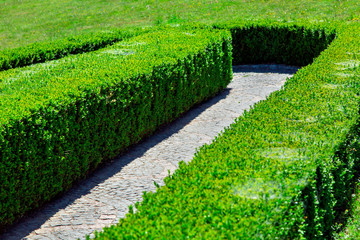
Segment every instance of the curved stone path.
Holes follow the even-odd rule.
[[[146,139],[139,144],[131,148],[128,152],[95,172],[87,179],[80,182],[68,192],[59,198],[52,201],[41,208],[31,213],[24,219],[0,236],[1,240],[24,239],[84,239],[86,234],[90,234],[95,230],[100,230],[105,226],[117,223],[119,219],[124,217],[130,205],[142,200],[143,191],[155,191],[154,181],[162,186],[164,177],[177,168],[179,160],[190,161],[198,147],[206,143],[210,143],[218,134],[246,109],[255,103],[265,98],[272,92],[281,88],[287,77],[296,72],[297,68],[283,65],[242,65],[244,66],[233,66],[234,74],[233,80],[224,91],[206,102],[193,108],[179,119],[157,131],[154,135]]]

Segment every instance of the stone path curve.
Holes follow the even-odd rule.
[[[179,119],[157,131],[154,135],[146,139],[139,144],[131,148],[127,153],[96,171],[87,179],[80,182],[68,192],[59,198],[52,201],[29,215],[0,236],[1,240],[36,239],[85,239],[85,235],[90,234],[95,230],[101,230],[104,226],[117,223],[128,211],[130,205],[142,200],[143,191],[156,191],[153,181],[162,186],[164,177],[168,176],[168,171],[173,172],[177,168],[179,160],[190,161],[198,147],[206,143],[210,143],[224,128],[234,122],[234,119],[256,102],[264,99],[272,92],[280,89],[288,77],[295,73],[299,68],[281,65],[243,65],[233,67],[234,73],[233,80],[224,91],[206,102],[193,108]]]

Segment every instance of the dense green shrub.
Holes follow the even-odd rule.
[[[347,207],[356,175],[359,169],[359,96],[360,84],[358,72],[360,63],[357,59],[360,48],[360,27],[355,24],[336,25],[336,37],[332,44],[316,58],[312,64],[298,71],[293,78],[289,79],[281,90],[270,95],[266,101],[261,101],[241,116],[209,145],[201,147],[189,164],[181,163],[179,169],[172,175],[165,179],[165,186],[158,188],[156,193],[144,193],[143,201],[135,205],[137,212],[133,213],[132,207],[125,219],[121,219],[118,225],[105,228],[104,232],[96,233],[96,239],[194,239],[331,239],[336,229],[336,224]],[[230,27],[234,38],[239,37],[243,40],[233,39],[235,62],[243,63],[263,61],[303,65],[311,62],[327,45],[335,36],[332,26],[326,30],[267,23],[268,27],[262,25],[245,28]],[[281,47],[286,36],[286,40],[294,44],[289,47]],[[305,42],[308,37],[310,43]]]
[[[359,27],[351,23],[332,25],[296,24],[264,22],[229,23],[215,26],[226,31],[219,31],[203,25],[181,28],[131,30],[96,36],[95,40],[90,37],[73,47],[71,39],[62,40],[52,49],[51,44],[35,45],[3,55],[3,66],[14,67],[62,57],[69,53],[80,53],[94,50],[133,36],[140,35],[101,50],[19,69],[0,72],[0,229],[4,227],[30,210],[69,188],[74,181],[85,176],[101,162],[111,158],[161,125],[175,118],[195,104],[213,95],[227,85],[231,77],[231,58],[230,31],[234,50],[234,64],[253,63],[282,63],[302,66],[312,63],[298,72],[283,88],[242,115],[210,145],[203,146],[189,164],[182,163],[176,173],[165,180],[166,184],[155,193],[146,193],[141,204],[136,204],[138,213],[131,213],[116,226],[111,227],[97,235],[97,239],[181,238],[298,239],[329,239],[337,229],[336,223],[343,219],[351,201],[351,194],[359,168],[359,77],[358,73]],[[332,42],[329,48],[322,52]]]
[[[300,66],[304,66],[310,64],[316,56],[317,56],[332,42],[335,37],[335,27],[329,24],[325,26],[321,25],[300,23],[296,25],[291,23],[282,23],[274,22],[260,21],[258,22],[248,22],[238,23],[232,22],[224,24],[217,24],[214,28],[227,29],[231,30],[233,41],[233,65],[246,64],[274,63]]]
[[[103,49],[89,53],[70,56],[62,59],[18,69],[0,72],[0,226],[3,228],[28,211],[40,205],[71,186],[74,181],[83,177],[101,162],[114,157],[127,147],[152,132],[160,125],[172,120],[195,104],[217,93],[229,83],[232,75],[231,64],[231,36],[227,31],[180,28],[167,28],[138,36]]]
[[[74,36],[54,41],[33,43],[27,46],[20,47],[11,49],[7,49],[0,51],[0,71],[25,66],[36,63],[39,63],[64,57],[70,54],[75,54],[93,51],[107,46],[119,41],[144,33],[148,32],[151,28],[127,28],[125,29],[115,29],[111,31],[95,33],[91,33],[83,35]]]

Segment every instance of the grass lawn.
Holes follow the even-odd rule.
[[[81,34],[87,32],[105,31],[115,27],[153,25],[163,23],[176,23],[196,21],[207,23],[221,22],[236,19],[275,19],[281,21],[297,21],[301,20],[310,21],[340,21],[355,20],[360,17],[360,6],[357,0],[300,0],[296,1],[276,0],[184,0],[180,1],[158,0],[131,1],[117,0],[9,0],[0,0],[0,49],[12,48],[21,46],[38,41],[45,41],[57,39],[66,36]]]

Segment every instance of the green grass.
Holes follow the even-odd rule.
[[[301,0],[297,1],[277,0],[270,1],[262,0],[180,0],[146,0],[142,1],[86,0],[0,0],[0,50],[17,47],[40,41],[47,41],[90,32],[107,31],[115,27],[132,26],[142,26],[169,23],[197,22],[210,23],[224,22],[238,18],[255,20],[260,19],[269,19],[288,22],[301,20],[312,21],[345,21],[360,18],[360,6],[357,0]]]

